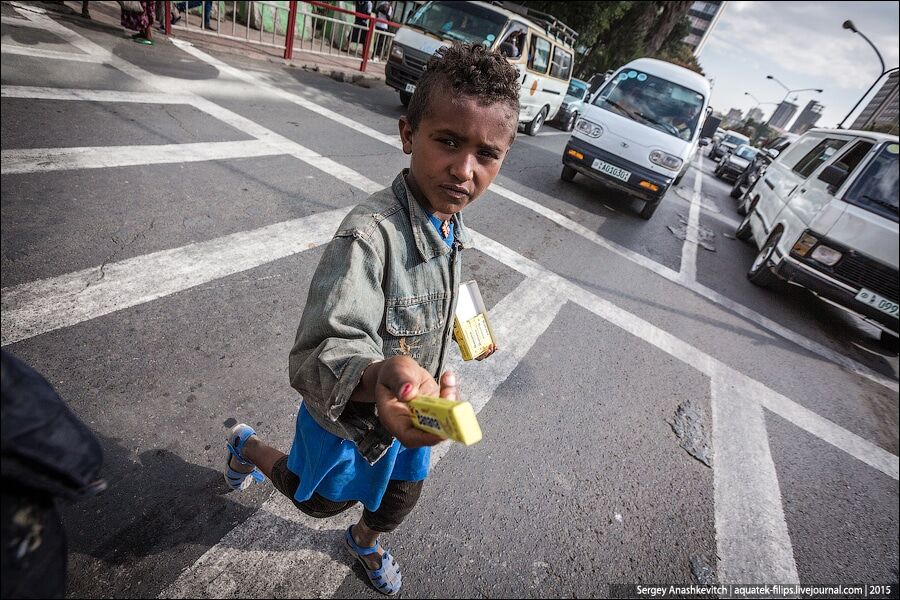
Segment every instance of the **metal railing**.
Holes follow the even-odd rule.
[[[378,29],[379,25],[397,29],[401,24],[316,1],[289,2],[287,7],[274,2],[257,1],[179,2],[167,1],[166,8],[167,35],[174,30],[213,36],[273,48],[284,49],[284,59],[292,58],[294,49],[305,53],[360,60],[359,71],[365,71],[368,61],[386,62],[394,34],[388,29]],[[179,8],[180,18],[175,24],[170,23],[174,8]]]

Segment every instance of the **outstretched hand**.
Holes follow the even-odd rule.
[[[447,439],[418,429],[412,425],[412,413],[407,402],[420,395],[437,396],[457,401],[456,380],[455,372],[444,372],[439,386],[431,374],[420,366],[411,357],[399,356],[385,360],[380,366],[375,392],[375,398],[379,419],[386,429],[406,447],[411,448],[434,445]]]

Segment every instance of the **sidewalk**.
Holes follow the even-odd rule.
[[[245,57],[322,73],[340,81],[344,81],[365,87],[369,87],[385,80],[384,63],[368,61],[365,73],[359,71],[361,59],[346,56],[311,53],[299,49],[295,43],[293,58],[289,60],[283,59],[284,36],[262,33],[263,40],[267,43],[281,44],[278,48],[229,37],[220,37],[213,31],[201,30],[199,15],[190,14],[188,29],[181,27],[188,19],[183,18],[173,30],[171,37],[187,41],[202,49],[239,55]],[[116,2],[90,2],[91,21],[121,29],[120,20],[121,10]],[[57,3],[43,2],[42,7],[55,13],[67,15],[80,19],[81,2],[69,1]],[[244,25],[236,24],[233,31],[235,37],[242,38],[260,39],[260,31],[251,28],[248,32]],[[168,38],[158,29],[158,18],[154,25],[154,40],[159,41]],[[232,22],[222,22],[223,34],[232,35]],[[212,25],[216,27],[217,23],[213,20]]]

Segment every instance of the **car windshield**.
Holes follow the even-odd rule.
[[[728,135],[724,138],[723,143],[736,145],[745,143],[746,140],[736,136],[732,135]]]
[[[588,88],[574,82],[570,82],[566,95],[572,97],[577,100],[583,100]]]
[[[443,39],[480,44],[491,46],[507,21],[506,17],[487,8],[469,2],[428,2],[416,11],[406,23],[410,26],[434,34]]]
[[[844,198],[847,202],[869,211],[883,216],[896,222],[900,222],[900,208],[898,208],[898,199],[900,199],[900,173],[898,173],[898,155],[900,148],[896,142],[884,145],[874,159],[859,176],[847,192]]]
[[[754,159],[758,151],[750,146],[745,145],[741,145],[735,150],[734,154],[739,157],[750,161]]]
[[[669,81],[635,70],[624,70],[605,85],[593,104],[604,109],[684,140],[692,140],[697,127],[704,102],[704,95]]]

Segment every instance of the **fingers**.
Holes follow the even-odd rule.
[[[459,400],[459,396],[457,384],[457,377],[454,372],[448,371],[442,375],[440,383],[440,390],[439,394],[441,398],[455,401]]]
[[[423,381],[422,374],[423,370],[411,357],[399,356],[385,361],[380,368],[378,380],[379,388],[385,388],[389,391],[391,396],[406,402],[423,392],[420,388],[428,381]],[[385,390],[381,390],[383,398]]]
[[[406,448],[415,448],[425,446],[433,446],[447,439],[421,430],[411,426],[395,436]]]
[[[477,361],[481,361],[487,358],[497,351],[498,347],[493,343],[483,354],[476,358]]]

